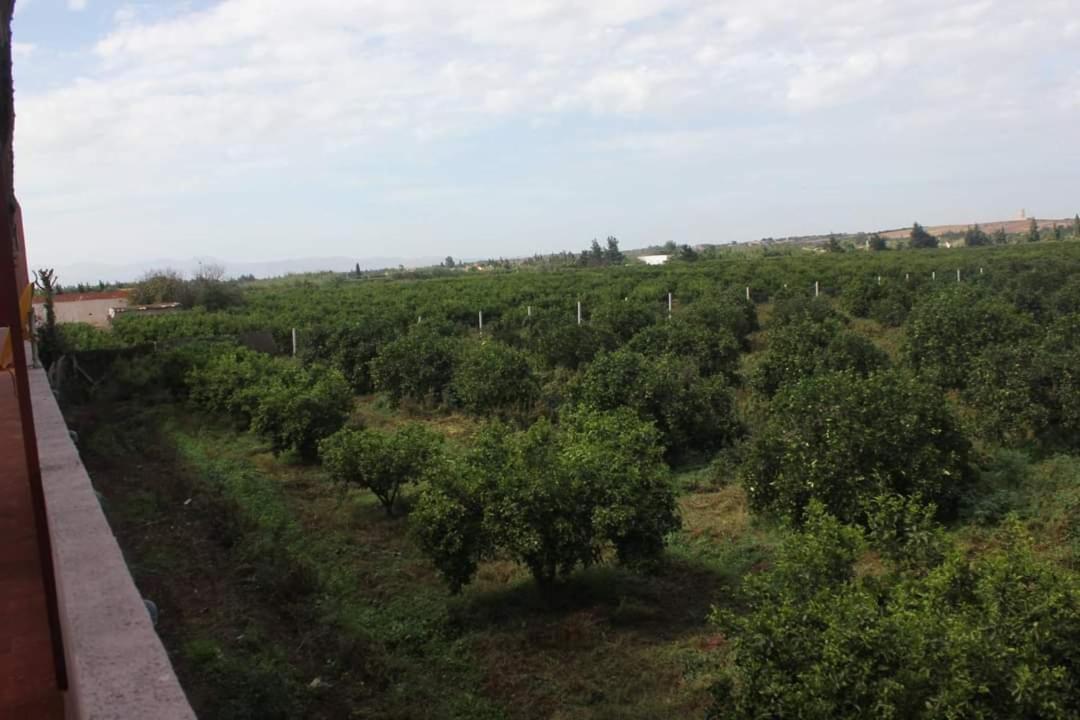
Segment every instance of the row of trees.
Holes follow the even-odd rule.
[[[666,270],[624,268],[472,278],[447,278],[368,289],[302,285],[274,293],[253,287],[244,308],[230,313],[194,312],[126,327],[227,329],[275,313],[293,321],[312,317],[298,359],[274,358],[225,346],[194,362],[185,378],[193,401],[265,436],[273,448],[321,463],[334,482],[371,491],[390,515],[399,512],[406,487],[417,487],[409,519],[419,545],[454,592],[471,582],[483,561],[507,557],[527,568],[545,592],[577,569],[610,559],[639,568],[657,562],[679,519],[668,465],[724,449],[756,515],[789,522],[788,540],[767,570],[747,578],[738,613],[717,613],[729,652],[712,712],[715,717],[980,717],[1071,717],[1077,710],[1074,669],[1079,611],[1076,579],[1037,560],[1019,528],[1005,528],[992,551],[973,555],[949,542],[939,523],[953,519],[976,489],[979,457],[970,440],[1026,444],[1047,452],[1080,448],[1080,253],[1071,245],[1025,245],[967,250],[988,273],[933,284],[933,252],[830,257],[849,273],[821,298],[808,297],[814,277],[842,274],[816,257],[767,259],[769,308],[757,308],[717,279],[756,277],[761,267],[695,261]],[[413,423],[386,431],[354,426],[347,421],[352,392],[378,392],[395,401],[458,409],[490,421],[463,445]],[[875,333],[902,327],[902,345],[886,353],[862,320],[876,319]],[[577,292],[595,299],[582,325],[566,312],[566,298]],[[487,298],[483,335],[473,328],[477,298]],[[661,299],[673,285],[679,292],[670,315]],[[312,299],[307,309],[292,306],[301,292]]]

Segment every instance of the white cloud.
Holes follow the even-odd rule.
[[[84,10],[87,6],[87,0],[67,0],[67,4],[69,9],[73,11],[80,11]]]
[[[12,43],[12,50],[13,58],[16,62],[21,59],[26,59],[32,56],[37,48],[37,45],[33,43],[22,43],[17,41]]]
[[[1049,65],[1080,66],[1080,52],[1053,37],[1076,37],[1076,0],[1031,0],[1025,3],[977,1],[943,7],[939,0],[727,0],[706,4],[690,0],[519,0],[412,0],[345,2],[338,0],[224,0],[204,10],[151,19],[134,5],[116,11],[112,28],[81,61],[79,73],[61,86],[21,89],[19,99],[20,186],[46,208],[102,207],[141,197],[168,196],[233,184],[280,167],[293,174],[343,157],[362,158],[373,152],[406,154],[410,147],[481,134],[498,125],[518,132],[560,132],[571,144],[583,125],[609,127],[607,149],[672,156],[744,142],[764,153],[771,147],[794,150],[809,134],[842,144],[847,130],[829,114],[842,113],[850,124],[904,133],[962,132],[963,117],[1011,124],[1013,108],[1037,106],[1046,123],[1073,108],[1077,82],[1071,74],[1048,72]],[[85,8],[86,0],[68,0],[72,10]],[[26,58],[34,47],[25,44],[15,54]],[[590,136],[581,145],[598,148]]]

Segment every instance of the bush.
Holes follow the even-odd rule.
[[[1033,359],[1035,377],[1033,391],[1034,400],[1045,412],[1040,430],[1048,444],[1058,444],[1074,449],[1080,448],[1080,314],[1062,316],[1050,325]]]
[[[412,517],[421,546],[455,593],[471,580],[480,561],[500,554],[525,565],[543,589],[580,567],[600,562],[606,548],[613,548],[620,562],[632,564],[652,561],[662,552],[667,534],[679,527],[674,494],[654,429],[626,410],[610,413],[587,411],[568,414],[559,427],[541,419],[528,430],[512,434],[500,425],[485,428],[465,457],[447,463],[422,493]]]
[[[769,397],[785,386],[821,372],[836,370],[851,370],[861,375],[889,366],[888,356],[864,337],[846,330],[835,320],[819,322],[806,319],[779,326],[769,331],[767,348],[750,372],[749,383],[752,389]]]
[[[899,371],[883,371],[864,377],[848,371],[814,376],[782,390],[774,400],[762,431],[753,437],[741,475],[752,509],[799,520],[811,500],[820,500],[828,511],[845,522],[864,522],[870,500],[884,494],[918,495],[951,514],[970,476],[968,461],[969,444],[956,428],[956,423],[938,391]]]
[[[455,363],[450,388],[452,396],[456,402],[468,411],[475,414],[526,412],[539,397],[539,384],[526,354],[497,341],[485,339],[477,341],[466,341],[462,343]]]
[[[421,324],[413,327],[408,333],[383,346],[370,365],[371,376],[376,389],[388,394],[395,403],[407,398],[419,402],[440,403],[451,381],[456,347],[454,339],[443,335],[426,325]]]
[[[549,366],[575,370],[592,360],[605,344],[602,334],[590,325],[578,325],[570,318],[544,317],[546,318],[533,318],[523,331],[523,339],[525,346]]]
[[[280,378],[294,368],[291,363],[241,347],[227,347],[212,355],[205,364],[195,368],[188,374],[186,381],[190,388],[190,396],[193,401],[210,411],[231,416],[245,429],[249,426],[261,399],[263,387],[275,378]]]
[[[585,406],[602,411],[631,408],[643,419],[654,421],[670,454],[677,454],[692,450],[711,450],[729,445],[741,435],[741,427],[736,417],[733,394],[722,377],[702,378],[694,361],[668,355],[652,358],[626,349],[610,353],[601,353],[584,371],[571,390],[571,399]]]
[[[385,343],[392,341],[396,334],[395,329],[387,322],[379,318],[365,317],[361,321],[329,327],[316,327],[304,333],[299,349],[299,356],[305,364],[326,363],[340,370],[355,393],[371,393],[374,387],[371,375],[370,363],[377,355],[380,347]]]
[[[1075,578],[1035,559],[1030,541],[1015,524],[1002,536],[1002,547],[972,560],[952,549],[942,563],[913,573],[891,564],[883,576],[856,576],[853,566],[865,543],[860,534],[814,507],[810,510],[804,532],[792,535],[784,544],[773,569],[746,582],[751,613],[740,617],[714,612],[714,618],[730,636],[728,669],[713,689],[715,701],[708,715],[712,720],[777,717],[823,718],[1070,718],[1080,713],[1080,696],[1074,672],[1080,657],[1080,589]]]
[[[636,300],[632,301],[620,299],[599,305],[591,314],[590,324],[602,334],[613,338],[616,346],[626,343],[631,337],[660,320],[660,308],[658,303],[648,304]]]
[[[681,318],[676,318],[669,322],[648,327],[635,335],[627,345],[626,349],[654,357],[664,355],[693,359],[697,364],[701,374],[708,376],[720,374],[731,380],[735,376],[741,347],[738,339],[727,329],[715,329]]]
[[[680,311],[678,318],[688,324],[702,327],[715,332],[728,331],[735,337],[743,348],[747,348],[750,334],[759,329],[756,306],[751,302],[743,299],[729,300],[727,298],[705,297],[691,303]]]
[[[319,441],[340,429],[347,418],[352,402],[352,395],[344,378],[338,371],[316,366],[309,369],[296,369],[265,381],[258,386],[258,403],[252,418],[252,429],[269,440],[275,453],[293,450],[306,462],[317,458]]]
[[[971,423],[977,433],[990,441],[1012,445],[1023,444],[1045,424],[1046,409],[1039,405],[1032,393],[1036,375],[1031,360],[1038,357],[1036,344],[1025,339],[1010,345],[992,345],[984,349],[970,364],[963,397],[975,410]]]
[[[1030,322],[1005,303],[985,296],[976,290],[964,285],[958,285],[949,289],[935,293],[915,306],[907,320],[905,354],[912,366],[933,381],[945,387],[954,388],[964,387],[972,362],[977,355],[989,346],[1011,344],[1031,334],[1032,327]]]
[[[391,432],[344,428],[319,442],[319,454],[323,464],[334,480],[368,489],[376,495],[388,515],[394,515],[394,506],[404,485],[418,481],[430,467],[441,445],[442,437],[418,423],[411,423]]]
[[[1019,339],[1009,345],[990,345],[971,363],[964,396],[976,410],[974,424],[988,439],[1014,444],[1022,443],[1033,437],[1046,447],[1080,448],[1080,315],[1069,315],[1054,320],[1042,338]]]

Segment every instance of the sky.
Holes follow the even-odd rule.
[[[111,0],[18,0],[14,25],[16,101],[16,182],[34,266],[80,262],[122,263],[207,256],[240,262],[320,256],[507,257],[586,247],[593,237],[618,236],[624,249],[662,243],[719,243],[792,235],[1005,219],[1018,216],[1070,217],[1080,209],[1080,0],[716,0],[492,0],[251,0],[119,2]]]

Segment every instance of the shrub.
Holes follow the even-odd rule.
[[[1045,410],[1041,432],[1049,442],[1055,442],[1074,449],[1080,448],[1080,314],[1070,314],[1055,320],[1049,327],[1034,356],[1034,368],[1035,376],[1033,392],[1035,402]]]
[[[323,464],[335,481],[368,489],[377,497],[388,515],[393,515],[395,504],[404,486],[420,479],[432,463],[442,442],[442,437],[419,423],[411,423],[391,432],[344,428],[319,442],[319,454]]]
[[[700,326],[714,332],[728,331],[735,337],[743,348],[747,348],[749,335],[759,329],[756,306],[751,302],[743,299],[731,300],[726,298],[704,297],[681,309],[678,318],[691,325]]]
[[[497,341],[485,340],[463,342],[456,360],[450,387],[454,400],[468,411],[475,414],[487,414],[501,412],[523,412],[528,410],[539,396],[539,384],[526,354]]]
[[[671,355],[676,357],[693,359],[703,375],[720,375],[734,379],[741,347],[738,339],[727,329],[715,329],[681,318],[676,318],[669,322],[648,327],[637,334],[627,345],[626,349],[650,356]]]
[[[599,305],[591,314],[590,324],[602,334],[612,337],[616,345],[622,345],[637,333],[660,321],[660,309],[658,304],[647,304],[636,300],[632,301],[619,299]]]
[[[702,378],[694,361],[665,355],[653,359],[627,349],[609,353],[601,353],[585,370],[571,390],[571,399],[585,406],[602,411],[630,408],[644,419],[654,421],[670,454],[678,454],[691,449],[700,450],[716,449],[731,444],[742,432],[735,414],[733,393],[721,377]]]
[[[601,333],[590,325],[578,325],[570,318],[543,317],[545,318],[533,318],[523,331],[523,340],[526,347],[550,366],[574,370],[591,361],[604,345],[604,339]]]
[[[568,414],[559,427],[542,418],[527,431],[511,433],[503,426],[490,426],[479,435],[473,448],[462,458],[448,462],[424,490],[413,513],[414,526],[423,549],[455,592],[471,580],[480,561],[503,554],[526,566],[543,589],[580,567],[600,562],[606,548],[613,548],[620,562],[635,564],[654,560],[664,548],[666,535],[679,526],[674,496],[655,430],[626,410],[610,413],[584,411]]]
[[[752,389],[770,397],[783,387],[818,373],[833,370],[851,370],[861,375],[889,366],[888,356],[864,337],[846,330],[835,320],[820,322],[804,319],[777,327],[769,331],[767,348],[750,372],[749,383]]]
[[[206,363],[190,371],[186,379],[192,400],[210,411],[231,416],[244,428],[248,427],[261,399],[263,387],[274,378],[279,378],[296,367],[285,361],[241,347],[228,347],[213,354]]]
[[[396,334],[391,324],[379,318],[368,316],[357,322],[329,327],[317,327],[305,332],[299,350],[299,356],[305,364],[326,363],[340,370],[355,393],[368,393],[373,390],[370,363],[377,355],[382,344],[392,341]]]
[[[265,381],[258,386],[258,403],[252,418],[252,429],[269,440],[275,453],[293,450],[306,462],[317,458],[319,441],[340,429],[346,420],[352,401],[348,385],[339,371],[316,366],[308,369],[296,369]]]
[[[772,570],[749,579],[746,586],[751,612],[741,617],[715,612],[713,616],[731,638],[724,678],[713,687],[715,701],[708,715],[712,720],[776,717],[827,718],[992,718],[1077,717],[1080,701],[1074,671],[1080,658],[1080,589],[1075,578],[1035,559],[1030,541],[1015,524],[1004,533],[1001,547],[973,560],[952,549],[942,563],[915,573],[890,565],[883,576],[856,576],[853,565],[864,543],[858,532],[842,525],[816,507],[810,510],[805,530],[787,539]]]
[[[1044,425],[1046,410],[1038,404],[1033,394],[1035,374],[1031,361],[1038,356],[1036,344],[1025,339],[1009,345],[990,345],[971,361],[965,383],[964,398],[975,410],[972,419],[972,426],[982,437],[995,442],[1013,445],[1025,442]]]
[[[451,381],[455,351],[455,341],[424,325],[417,325],[406,334],[383,346],[370,365],[371,376],[376,389],[388,394],[395,403],[407,398],[418,402],[437,403],[442,401],[445,392]]]
[[[905,355],[912,366],[933,381],[945,387],[963,388],[973,359],[986,347],[1012,343],[1032,333],[1031,323],[1005,303],[985,296],[976,290],[964,285],[959,285],[936,293],[914,306],[906,324]]]
[[[951,513],[969,477],[968,457],[969,447],[938,391],[899,371],[883,371],[864,377],[848,371],[814,376],[782,390],[774,400],[762,431],[752,438],[741,476],[753,509],[799,520],[811,500],[820,500],[828,511],[846,522],[864,522],[870,499],[884,494],[917,495]]]

